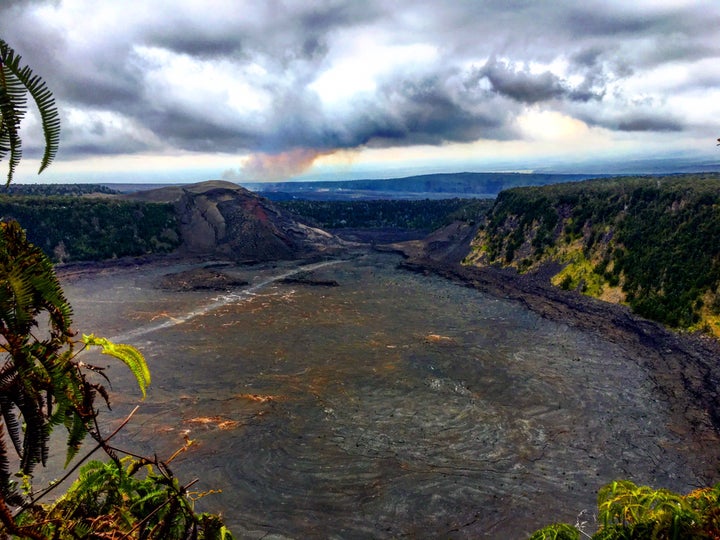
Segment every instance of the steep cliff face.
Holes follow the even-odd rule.
[[[329,233],[302,223],[287,212],[276,207],[269,201],[233,183],[218,181],[211,181],[186,186],[163,188],[134,195],[149,200],[175,203],[182,245],[181,251],[189,254],[208,255],[218,255],[241,261],[260,261],[298,258],[330,251],[341,247],[341,241]]]
[[[720,174],[675,176],[655,178],[617,178],[535,188],[520,188],[502,192],[471,245],[464,264],[512,266],[522,272],[550,271],[552,283],[562,288],[574,290],[612,302],[626,303],[639,314],[675,327],[695,329],[702,328],[720,335]]]

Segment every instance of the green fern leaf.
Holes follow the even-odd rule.
[[[52,95],[45,83],[39,76],[34,75],[30,67],[20,65],[21,57],[4,41],[0,39],[0,155],[10,153],[9,170],[7,185],[12,181],[12,177],[21,156],[21,142],[18,132],[20,123],[26,111],[27,95],[29,93],[40,114],[45,141],[45,148],[38,173],[42,172],[54,159],[59,148],[60,128],[59,114]]]
[[[9,493],[11,490],[11,480],[10,469],[5,442],[3,425],[0,422],[0,493]]]
[[[79,414],[73,414],[68,424],[68,436],[65,466],[66,468],[79,451],[82,443],[88,433],[87,424]]]
[[[0,379],[0,381],[8,380],[5,384],[0,384],[0,411],[9,436],[18,455],[22,455],[22,428],[21,423],[15,414],[14,409],[15,405],[13,400],[16,396],[12,389],[16,382],[14,369],[11,373],[12,377],[4,378]]]
[[[32,326],[36,326],[35,317],[44,310],[50,315],[52,325],[51,332],[53,336],[72,335],[70,330],[72,310],[64,295],[51,263],[39,248],[28,243],[24,231],[16,221],[0,222],[0,329],[13,334],[27,334]]]
[[[18,110],[19,103],[13,101],[4,85],[0,88],[0,117],[1,121],[0,132],[0,159],[4,159],[9,153],[9,164],[7,186],[12,180],[13,176],[22,156],[21,139],[19,134],[20,122],[22,118],[22,111]]]
[[[125,363],[134,375],[144,398],[146,395],[146,390],[151,381],[150,371],[142,354],[135,347],[124,344],[115,344],[105,338],[99,338],[92,335],[83,335],[82,339],[86,346],[91,347],[100,347],[102,353],[115,357]]]

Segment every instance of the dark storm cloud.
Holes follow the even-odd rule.
[[[240,4],[234,10],[229,3],[220,9],[227,11],[227,16],[209,23],[186,16],[181,9],[169,16],[168,24],[150,25],[143,33],[143,39],[146,44],[163,47],[175,52],[203,58],[241,57],[251,61],[253,55],[266,55],[271,59],[280,61],[294,58],[309,59],[322,57],[327,50],[325,36],[329,33],[371,21],[380,13],[370,5],[353,2],[318,2],[303,4],[297,3],[267,2],[254,4],[254,9],[246,12]]]
[[[68,114],[72,142],[64,148],[63,155],[146,151],[162,144],[174,150],[281,153],[299,148],[314,148],[320,151],[367,146],[439,145],[483,139],[505,140],[522,137],[516,120],[529,108],[552,111],[618,132],[665,132],[692,128],[681,112],[664,105],[674,92],[718,88],[719,72],[699,70],[695,80],[687,77],[665,87],[642,87],[643,75],[653,68],[720,58],[716,29],[720,26],[720,6],[712,0],[681,8],[657,7],[651,2],[587,1],[480,0],[472,2],[395,1],[235,2],[200,4],[131,1],[127,3],[90,2],[70,10],[62,1],[5,1],[0,7],[0,32],[49,83],[62,109],[109,113],[88,121]],[[329,101],[312,85],[344,62],[345,73],[367,73],[371,80],[358,79],[359,92]],[[419,45],[418,56],[392,63],[394,51]],[[384,72],[361,54],[375,47],[381,52],[374,62],[391,70]],[[650,114],[637,104],[652,98],[657,105]],[[225,87],[229,77],[236,77],[242,88]],[[168,80],[170,70],[188,70]],[[119,143],[123,132],[129,144]],[[103,143],[117,145],[103,151]]]
[[[49,1],[47,0],[4,0],[0,6],[0,13],[7,12],[11,12],[15,8],[20,8],[27,7],[35,5],[48,4],[54,4],[56,5],[60,3],[60,0]]]
[[[617,114],[613,113],[592,115],[580,113],[578,117],[589,125],[601,127],[615,131],[626,132],[679,132],[684,130],[687,126],[679,119],[671,113],[662,114],[650,111],[648,106],[643,106],[641,110],[631,111],[626,114]]]
[[[61,95],[70,102],[95,108],[105,108],[109,107],[126,113],[137,105],[142,97],[141,75],[131,70],[108,71],[108,66],[100,64],[92,74],[70,67],[63,71],[64,75],[59,85],[54,88],[55,92]]]
[[[296,19],[299,23],[301,33],[318,33],[323,34],[336,29],[369,22],[385,15],[380,3],[379,5],[372,2],[335,2],[324,2],[306,3],[306,10],[301,10]]]
[[[418,144],[438,145],[448,141],[469,142],[484,137],[505,140],[517,134],[507,121],[517,106],[499,96],[480,96],[477,91],[455,95],[445,84],[448,74],[443,75],[388,81],[374,93],[372,99],[360,100],[355,104],[355,112],[343,122],[336,122],[333,118],[322,115],[317,100],[307,95],[287,95],[274,105],[278,112],[257,146],[265,151],[280,152],[287,148],[308,147],[325,150],[358,148],[362,146],[379,147],[406,146]]]
[[[576,89],[569,86],[567,82],[549,71],[538,73],[532,73],[526,70],[518,70],[507,64],[491,58],[477,74],[477,80],[487,79],[495,92],[504,95],[517,101],[530,104],[563,98],[567,98],[571,100],[586,101],[593,99],[600,99],[603,95],[593,91],[595,77],[589,77]]]
[[[120,139],[104,140],[97,143],[87,142],[80,142],[76,143],[71,140],[67,142],[63,146],[63,151],[68,153],[75,158],[99,156],[133,154],[146,151],[149,149],[147,144],[138,140],[125,137]]]
[[[495,91],[518,101],[529,103],[535,103],[561,97],[565,92],[559,78],[548,71],[537,75],[521,71],[516,71],[506,64],[491,59],[478,74],[480,78],[486,77]]]
[[[652,50],[648,51],[638,63],[639,68],[673,62],[693,62],[705,59],[717,59],[720,54],[720,41],[716,42],[709,42],[703,41],[696,36],[676,35],[668,35],[666,38],[656,43]],[[720,19],[716,19],[715,28],[720,28]]]
[[[638,40],[644,37],[657,38],[659,44],[665,39],[675,34],[683,35],[689,38],[704,35],[715,27],[719,14],[711,2],[696,2],[694,6],[672,7],[663,7],[660,3],[656,3],[657,7],[651,8],[653,2],[646,2],[644,9],[641,5],[635,6],[629,3],[613,5],[607,2],[604,7],[594,2],[578,2],[560,14],[560,19],[573,37],[582,39],[592,37]]]
[[[602,55],[603,48],[632,62],[639,68],[676,61],[692,61],[710,57],[717,57],[720,52],[720,43],[711,37],[720,24],[720,9],[711,3],[698,3],[694,6],[684,7],[630,10],[628,5],[622,9],[610,10],[598,9],[598,4],[578,3],[563,15],[568,33],[576,40],[600,39],[602,44],[586,51],[587,59],[597,58]],[[575,57],[580,63],[583,59],[582,53]],[[650,48],[643,42],[651,43]]]
[[[604,49],[598,46],[593,46],[580,50],[571,56],[571,60],[577,67],[593,68],[597,66],[601,61],[604,51]]]
[[[617,123],[617,129],[621,131],[630,131],[649,132],[653,131],[666,132],[677,132],[682,130],[683,126],[681,122],[668,118],[661,118],[641,115],[627,118]]]
[[[623,12],[610,12],[599,9],[595,6],[578,2],[576,8],[570,10],[565,17],[566,26],[572,35],[583,38],[590,36],[614,37],[633,36],[644,33],[656,26],[667,22],[666,17],[651,17],[646,15]]]
[[[204,35],[198,32],[189,32],[180,34],[176,32],[165,32],[147,40],[151,43],[160,47],[180,53],[201,58],[207,58],[231,56],[237,55],[242,53],[242,41],[236,37],[208,35]]]
[[[68,120],[66,115],[61,115],[61,122],[63,127],[61,148],[64,154],[75,159],[99,156],[108,156],[128,154],[134,154],[161,149],[160,145],[151,143],[137,131],[118,128],[103,120],[93,116],[80,126]],[[23,143],[23,156],[30,158],[38,158],[43,155],[44,147],[40,143],[42,138],[38,131],[36,137],[27,139],[28,144]]]
[[[42,75],[59,101],[77,105],[122,110],[131,105],[139,103],[142,93],[142,73],[134,61],[130,43],[110,40],[93,44],[78,50],[71,45],[64,31],[40,19],[33,11],[19,12],[13,18],[13,24],[6,29],[0,28],[3,34],[7,34],[12,46],[23,56],[23,63],[30,65],[35,73]],[[76,29],[83,33],[83,22],[78,20]],[[38,5],[42,2],[32,2]]]
[[[153,112],[148,112],[144,119],[145,125],[151,126],[152,131],[162,139],[172,145],[185,150],[201,152],[215,151],[224,152],[233,152],[240,148],[251,148],[259,146],[261,136],[256,130],[245,130],[240,126],[234,128],[196,115],[189,111],[177,109],[171,111]]]
[[[444,85],[445,77],[431,76],[422,79],[407,81],[401,84],[387,85],[380,94],[385,98],[376,112],[374,118],[383,118],[384,122],[364,124],[358,132],[365,135],[358,142],[365,144],[373,142],[377,145],[441,144],[448,141],[469,142],[483,137],[501,139],[505,139],[511,136],[511,129],[506,127],[506,122],[513,107],[492,96],[478,98],[477,93],[468,92],[455,97]],[[394,114],[387,114],[390,110]]]

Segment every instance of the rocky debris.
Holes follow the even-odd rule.
[[[396,251],[411,259],[427,259],[452,264],[461,262],[470,250],[470,243],[477,234],[478,226],[464,221],[456,221],[451,224],[435,231],[421,240],[414,240],[403,242],[399,242],[377,247],[381,251]]]
[[[202,290],[209,290],[226,291],[231,289],[248,285],[248,281],[238,279],[209,268],[197,268],[182,272],[169,274],[162,277],[158,285],[162,289],[181,291]]]
[[[301,273],[287,277],[281,280],[280,283],[287,284],[295,284],[312,286],[333,287],[339,286],[339,283],[335,280],[327,280],[315,278],[308,273]]]

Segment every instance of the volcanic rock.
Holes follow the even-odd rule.
[[[344,243],[332,234],[307,224],[288,212],[275,206],[268,200],[234,183],[222,181],[209,181],[196,184],[163,188],[136,193],[131,198],[157,202],[175,202],[182,243],[181,252],[191,255],[207,255],[220,256],[237,261],[255,261],[288,260],[313,256],[333,251],[341,247]]]
[[[211,290],[224,291],[248,285],[248,281],[231,277],[226,274],[207,268],[198,268],[177,273],[171,273],[162,277],[159,283],[159,287],[164,289],[181,291],[200,290]]]

